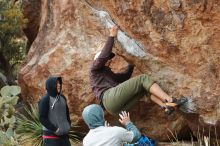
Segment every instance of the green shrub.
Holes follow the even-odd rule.
[[[1,73],[5,75],[7,79],[7,83],[10,85],[13,85],[17,83],[15,81],[18,69],[18,65],[22,63],[22,60],[24,60],[26,56],[26,39],[24,35],[23,30],[25,27],[27,23],[27,19],[25,19],[23,14],[22,11],[22,0],[0,0],[0,54],[1,58],[0,65],[0,69]]]

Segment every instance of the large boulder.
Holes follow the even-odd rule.
[[[45,81],[48,77],[58,75],[64,78],[63,93],[67,96],[72,120],[82,126],[81,114],[83,107],[90,104],[90,100],[93,96],[89,83],[88,73],[90,65],[96,52],[100,51],[99,46],[104,43],[108,35],[107,29],[116,23],[120,28],[114,50],[121,57],[116,57],[113,66],[115,71],[121,71],[129,62],[136,65],[136,71],[135,75],[142,73],[149,74],[167,93],[178,97],[182,95],[189,97],[192,100],[194,108],[193,114],[179,112],[170,117],[166,117],[161,109],[150,101],[148,97],[137,103],[131,110],[132,119],[143,132],[151,137],[162,141],[166,141],[171,133],[177,133],[182,137],[191,130],[196,137],[202,129],[204,135],[211,135],[211,139],[220,136],[215,134],[220,132],[220,103],[219,99],[220,95],[219,76],[220,70],[219,57],[220,53],[219,49],[220,19],[220,2],[215,0],[203,1],[196,0],[192,1],[182,0],[167,0],[107,1],[89,0],[85,1],[75,0],[59,0],[55,1],[41,0],[41,16],[38,34],[31,47],[26,62],[21,69],[19,75],[19,83],[22,88],[22,93],[24,100],[35,102],[45,93]],[[113,117],[107,114],[107,119],[113,124],[118,124],[118,117]]]

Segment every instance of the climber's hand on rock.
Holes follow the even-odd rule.
[[[118,30],[118,26],[114,25],[116,26],[114,26],[111,28],[110,29],[110,35],[111,37],[115,37],[117,34]]]

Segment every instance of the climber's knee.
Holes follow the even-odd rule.
[[[151,77],[146,74],[142,74],[141,77],[143,81],[143,85],[146,90],[149,91],[150,91],[151,86],[155,83],[151,78],[149,78]]]

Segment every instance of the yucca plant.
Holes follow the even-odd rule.
[[[69,133],[69,136],[71,143],[77,143],[81,142],[83,138],[85,135],[85,133],[81,132],[79,132],[80,128],[80,126],[77,126],[72,124],[71,127],[71,129]]]
[[[16,131],[19,136],[20,139],[23,144],[27,144],[35,146],[41,146],[43,145],[42,136],[42,126],[39,120],[38,106],[30,104],[30,105],[25,107],[24,110],[24,114],[19,113],[17,120],[17,126]],[[75,131],[77,130],[75,129],[80,129],[79,126],[77,126],[71,125],[71,129],[69,133],[70,140],[72,143],[76,143],[82,140],[83,135],[84,137],[83,133]]]
[[[39,120],[38,115],[38,109],[36,105],[34,105],[30,104],[29,106],[25,106],[24,109],[24,114],[18,114],[17,119],[17,125],[16,132],[19,136],[20,141],[22,141],[19,143],[26,144],[31,144],[34,146],[42,146],[42,137],[41,139],[42,133],[42,126]]]

